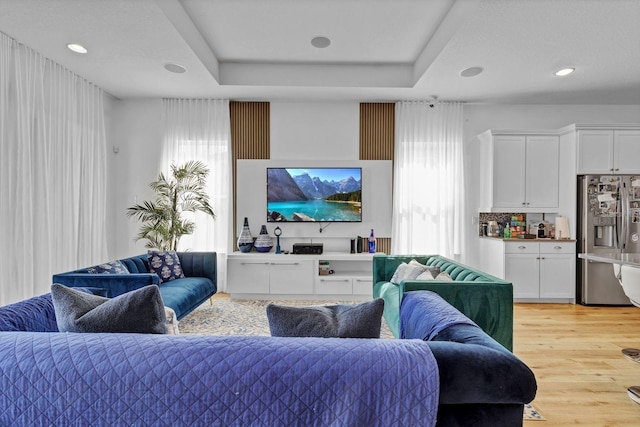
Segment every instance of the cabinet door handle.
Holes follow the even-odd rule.
[[[370,282],[373,280],[359,279],[355,279],[357,283],[358,282]]]
[[[554,246],[554,249],[558,250],[562,249],[562,246]]]
[[[326,279],[320,279],[321,282],[349,282],[349,279],[330,280]]]
[[[520,245],[522,246],[518,246],[518,249],[526,249],[526,246]]]
[[[271,262],[270,265],[299,265],[299,263],[297,262],[288,262],[290,263],[282,262],[281,263],[275,262]]]
[[[269,265],[269,262],[241,262],[241,265]]]

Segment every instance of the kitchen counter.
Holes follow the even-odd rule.
[[[600,253],[596,254],[590,253],[582,253],[578,254],[578,258],[585,259],[591,261],[601,262],[624,265],[628,265],[634,267],[640,267],[640,253],[615,253]]]
[[[542,238],[527,239],[519,238],[506,238],[500,237],[478,236],[483,239],[498,240],[508,242],[514,241],[525,242],[548,242],[569,243],[578,241],[575,239],[564,239]]]

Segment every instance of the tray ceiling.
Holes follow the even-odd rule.
[[[632,0],[123,0],[0,0],[0,31],[88,79],[118,98],[165,97],[222,97],[234,99],[302,99],[361,100],[438,99],[488,103],[591,104],[640,104],[640,1]],[[65,49],[69,42],[81,43],[90,50],[85,56]],[[325,48],[312,47],[311,39],[317,36],[329,37],[331,44]],[[560,79],[552,73],[564,66],[576,67],[576,73]],[[484,71],[475,77],[462,77],[459,71],[476,65]],[[179,64],[188,70],[181,74],[169,73],[163,66],[168,63]]]

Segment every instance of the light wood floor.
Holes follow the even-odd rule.
[[[640,307],[587,307],[580,305],[558,304],[526,304],[516,303],[514,312],[514,353],[524,361],[535,373],[538,384],[538,392],[532,404],[545,417],[547,421],[525,421],[525,427],[562,426],[578,425],[587,426],[640,426],[640,406],[629,399],[626,392],[627,387],[640,384],[640,364],[628,360],[621,353],[621,349],[627,347],[640,348]]]
[[[516,303],[514,313],[514,353],[526,363],[535,373],[539,389],[532,405],[545,417],[546,421],[525,421],[525,427],[548,427],[581,425],[597,427],[640,426],[640,406],[629,399],[626,392],[627,387],[640,384],[640,363],[631,362],[621,354],[621,348],[632,347],[640,348],[640,307],[590,307],[568,304],[528,304]],[[229,298],[229,294],[219,293],[212,298]]]

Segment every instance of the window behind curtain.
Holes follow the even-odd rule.
[[[167,173],[172,162],[180,165],[192,160],[200,161],[206,164],[209,169],[207,189],[215,215],[215,220],[203,213],[191,214],[196,226],[193,234],[183,236],[179,243],[178,250],[205,251],[216,251],[218,256],[218,291],[226,290],[226,255],[231,245],[230,237],[231,215],[231,178],[230,117],[228,100],[194,99],[163,99],[163,120],[165,124],[163,165]]]
[[[425,102],[398,102],[396,106],[396,135],[394,159],[394,200],[392,238],[392,252],[398,254],[437,254],[452,257],[461,253],[463,231],[464,191],[462,120],[462,103],[441,103],[432,108]]]

